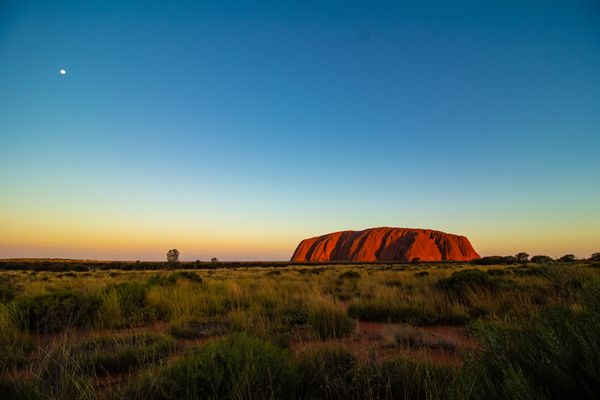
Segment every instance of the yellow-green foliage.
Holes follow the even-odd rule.
[[[160,398],[195,390],[194,376],[226,386],[208,389],[211,397],[251,398],[247,387],[258,373],[273,371],[268,363],[278,361],[281,379],[260,383],[263,397],[285,394],[289,398],[478,398],[493,394],[495,398],[507,398],[520,392],[543,398],[554,398],[547,392],[559,383],[572,390],[582,387],[585,393],[596,393],[598,364],[598,296],[590,297],[600,278],[600,269],[580,263],[546,265],[504,266],[478,266],[450,264],[426,265],[363,265],[314,267],[248,268],[184,271],[152,271],[12,272],[0,271],[2,286],[0,305],[0,390],[22,398],[122,398],[127,395],[152,396]],[[469,354],[463,367],[441,367],[417,360],[391,360],[382,365],[364,363],[346,349],[329,348],[328,343],[355,340],[358,320],[392,323],[381,340],[386,345],[415,350],[429,346],[415,325],[465,325],[479,343],[483,355]],[[543,354],[562,368],[532,374],[530,361]],[[127,373],[124,383],[99,383],[98,375],[117,372]],[[293,353],[294,343],[326,344],[322,350]],[[225,376],[229,364],[213,357],[238,357],[231,367],[247,376]],[[173,378],[180,380],[171,393],[158,391],[156,384]],[[560,357],[583,360],[587,365],[574,365]],[[245,352],[248,344],[258,347],[260,353]],[[182,359],[190,348],[209,346],[206,350],[194,350]],[[529,332],[535,333],[537,344],[527,340]],[[576,341],[571,346],[563,347],[566,340]],[[502,376],[503,382],[496,381],[494,376]],[[500,342],[514,345],[497,347]],[[576,377],[567,370],[579,371]]]

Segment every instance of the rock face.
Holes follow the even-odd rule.
[[[409,262],[417,260],[422,261],[468,261],[479,258],[479,256],[466,237],[433,230],[419,229],[380,227],[368,229],[361,231],[341,231],[303,240],[296,249],[291,259],[292,262],[352,261],[358,262],[395,261]]]

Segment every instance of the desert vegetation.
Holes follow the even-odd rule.
[[[166,263],[162,267],[111,269],[109,263],[54,271],[17,268],[0,270],[0,399],[491,399],[595,399],[600,391],[600,272],[597,260],[578,261],[568,257],[550,261],[521,254],[510,259],[482,260],[477,264],[441,263],[322,265],[234,265],[229,268],[191,269],[199,263],[178,263],[179,270]]]

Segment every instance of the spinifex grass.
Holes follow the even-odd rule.
[[[193,398],[198,396],[239,399],[264,398],[302,399],[513,398],[592,398],[598,393],[600,312],[600,269],[582,262],[550,265],[476,266],[449,264],[417,265],[372,265],[221,269],[189,271],[128,271],[90,270],[59,272],[1,271],[0,279],[0,398],[94,399],[99,398]],[[468,331],[473,346],[464,348],[451,339],[423,335],[421,329],[439,329],[430,325],[454,325],[453,330]],[[372,358],[358,353],[363,343],[376,344]],[[363,324],[388,327],[377,333],[369,333]]]

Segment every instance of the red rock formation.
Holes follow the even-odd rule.
[[[470,261],[479,257],[466,237],[446,233],[435,230],[381,227],[368,229],[361,231],[341,231],[303,240],[296,249],[291,259],[292,262],[349,261],[363,262],[384,261],[399,261],[408,262],[418,259],[422,261]]]

